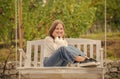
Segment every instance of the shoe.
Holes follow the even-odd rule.
[[[97,62],[95,59],[91,58],[86,58],[85,60],[80,62],[78,61],[74,61],[74,63],[84,63],[93,62]]]
[[[79,66],[89,67],[92,66],[92,67],[100,65],[100,63],[95,60],[96,59],[90,58],[88,59],[83,60],[85,61],[80,62]]]
[[[91,58],[88,59],[92,62],[97,62],[95,59]]]
[[[79,63],[86,63],[93,62],[97,62],[95,59],[91,58],[87,58],[83,61]]]
[[[88,59],[92,62],[95,62],[97,64],[95,65],[100,65],[100,62],[99,62],[92,58],[90,58]]]

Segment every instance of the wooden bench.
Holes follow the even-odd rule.
[[[67,42],[68,40],[69,45],[72,45],[76,47],[84,52],[85,52],[88,57],[94,58],[101,63],[100,64],[100,65],[96,67],[80,67],[79,64],[69,64],[68,66],[64,67],[43,67],[44,53],[44,40],[39,40],[27,41],[26,52],[25,52],[21,49],[18,50],[20,51],[19,66],[17,68],[19,72],[19,79],[21,78],[24,79],[104,79],[104,75],[103,62],[103,49],[101,47],[101,41],[99,40],[84,39],[78,38],[66,38]],[[24,76],[21,76],[22,75]]]

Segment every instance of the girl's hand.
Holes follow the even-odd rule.
[[[62,46],[67,46],[67,44],[66,39],[65,41],[62,37],[58,38],[60,37],[56,37],[55,40],[55,44],[56,48],[58,48]]]
[[[56,37],[55,39],[55,43],[58,45],[62,46],[66,46],[66,41],[61,37]]]
[[[60,37],[56,37],[55,39],[55,43],[60,44],[64,42],[62,41],[64,41],[62,37],[58,36]]]

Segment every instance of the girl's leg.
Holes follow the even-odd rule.
[[[48,58],[44,61],[44,65],[45,67],[54,66],[66,66],[68,62],[69,62],[73,63],[74,61],[75,56],[70,53],[71,52],[65,49],[67,48],[63,47],[60,47],[52,56]]]
[[[86,56],[83,52],[73,46],[67,46],[66,49],[71,52],[74,56],[79,56],[77,55],[82,56]]]
[[[80,62],[86,60],[84,59],[89,59],[84,53],[75,47],[73,46],[68,46],[67,45],[66,50],[70,51],[70,52],[74,57],[75,55],[75,62]]]

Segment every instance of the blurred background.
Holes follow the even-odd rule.
[[[0,62],[4,62],[7,58],[10,61],[15,61],[16,49],[16,47],[25,49],[27,40],[33,40],[44,39],[47,35],[49,28],[54,20],[59,19],[63,21],[65,25],[66,35],[67,38],[85,38],[101,40],[103,48],[105,48],[105,41],[106,43],[106,47],[107,51],[106,52],[106,56],[108,60],[119,60],[120,58],[120,8],[120,0],[107,0],[106,3],[106,7],[105,4],[105,0],[0,0]],[[105,6],[106,8],[106,13],[105,10]],[[106,21],[106,25],[105,24],[105,19]],[[105,31],[105,25],[106,29]]]

